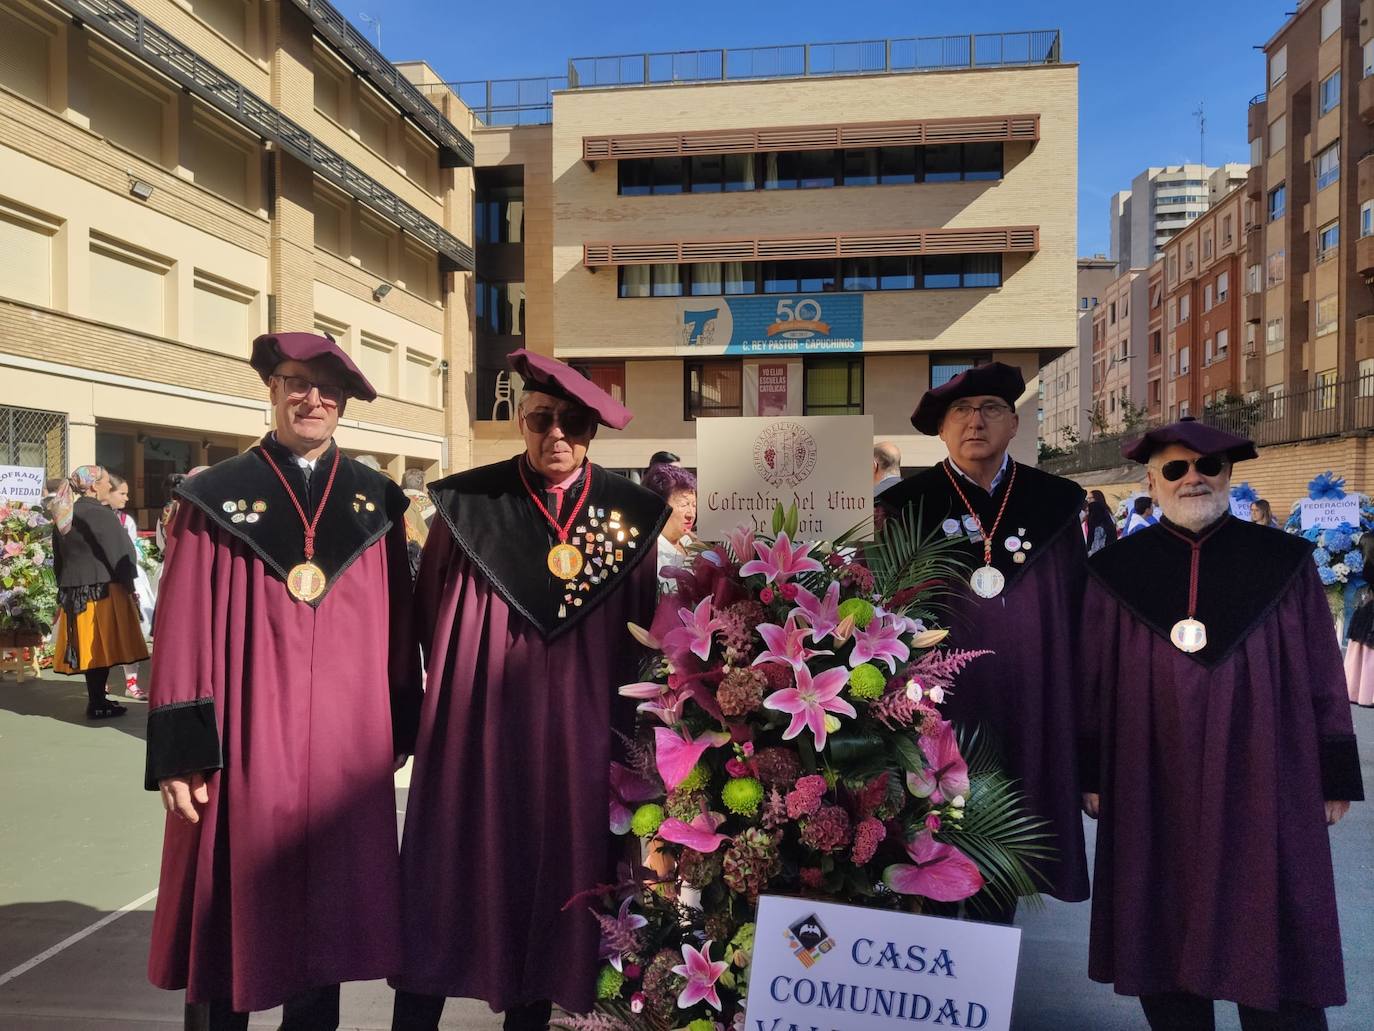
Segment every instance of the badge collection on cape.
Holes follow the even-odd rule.
[[[990,530],[984,528],[976,512],[961,488],[947,460],[941,465],[968,512],[965,521],[971,520],[982,538],[984,554],[984,565],[973,572],[970,578],[970,585],[975,594],[985,599],[991,599],[1001,594],[1005,587],[1005,575],[992,565],[993,540],[1003,520],[1014,485],[1017,466],[1015,462],[1009,463],[1009,476],[1006,490],[999,510]],[[1023,542],[1016,540],[1015,550],[1019,556]],[[1008,550],[1013,550],[1010,538],[1007,543]]]
[[[304,542],[304,561],[295,565],[288,573],[285,586],[294,598],[307,603],[317,600],[323,593],[327,585],[327,578],[322,569],[313,562],[316,531],[334,484],[340,460],[341,452],[336,447],[333,461],[325,487],[312,519],[307,517],[304,509],[292,490],[278,465],[264,447],[256,449],[280,480],[287,496],[291,501],[305,529]]]

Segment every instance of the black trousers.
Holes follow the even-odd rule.
[[[397,990],[394,1006],[392,1031],[438,1031],[439,1021],[446,1002],[446,997],[425,995]],[[536,1001],[505,1011],[503,1023],[504,1031],[547,1031],[552,1011],[552,1004],[548,1001]]]
[[[336,1031],[340,1020],[339,1009],[340,987],[336,984],[306,991],[286,1001],[283,1007],[283,1020],[278,1031]],[[250,1014],[234,1011],[227,1000],[203,1005],[186,1005],[185,1031],[246,1031]]]
[[[1214,1000],[1179,992],[1142,995],[1140,1001],[1152,1031],[1215,1031]],[[1260,1010],[1241,1005],[1237,1006],[1242,1031],[1326,1031],[1328,1026],[1324,1010],[1285,1002],[1278,1011]]]

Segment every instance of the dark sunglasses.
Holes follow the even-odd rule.
[[[548,432],[556,422],[565,435],[571,437],[580,437],[588,435],[596,424],[595,414],[583,408],[570,408],[560,412],[540,409],[522,414],[524,421],[531,431],[540,434]]]
[[[1180,459],[1164,463],[1160,468],[1160,473],[1166,481],[1175,482],[1186,475],[1190,467],[1194,467],[1200,475],[1213,478],[1225,469],[1226,461],[1223,457],[1216,455],[1207,455],[1191,461]]]

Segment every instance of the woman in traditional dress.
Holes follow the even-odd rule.
[[[1350,703],[1366,707],[1374,707],[1374,588],[1368,584],[1362,591],[1363,600],[1352,617],[1348,631],[1345,668]],[[1368,582],[1374,574],[1374,532],[1367,532],[1361,537],[1360,548],[1364,563],[1364,576]]]
[[[101,503],[109,488],[109,478],[103,467],[88,465],[75,469],[52,504],[57,532],[53,537],[54,569],[57,580],[59,609],[55,639],[54,671],[68,675],[84,674],[88,692],[87,719],[96,720],[122,716],[127,708],[105,697],[106,684],[111,666],[142,661],[149,656],[140,625],[134,587],[137,565],[135,550],[114,512]]]
[[[140,626],[145,639],[151,636],[154,600],[153,588],[143,567],[138,546],[138,529],[136,520],[127,512],[129,489],[127,480],[114,472],[108,472],[109,486],[104,502],[115,514],[135,549],[135,578],[134,587],[138,600]],[[137,700],[146,700],[146,692],[138,686],[138,664],[124,665],[126,695]]]
[[[1086,522],[1088,555],[1093,555],[1118,539],[1116,526],[1109,509],[1104,501],[1094,499],[1089,502]]]

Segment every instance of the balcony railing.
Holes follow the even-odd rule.
[[[1240,401],[1207,408],[1197,416],[1199,422],[1248,437],[1261,447],[1329,438],[1352,432],[1369,431],[1374,425],[1374,373],[1272,396],[1264,395],[1251,401]],[[1121,447],[1123,443],[1160,424],[1162,420],[1154,420],[1130,432],[1099,436],[1081,444],[1067,455],[1045,460],[1041,465],[1046,471],[1061,475],[1080,473],[1122,465]]]
[[[598,88],[680,83],[911,72],[1056,64],[1061,62],[1061,36],[1058,29],[934,37],[911,37],[843,42],[808,43],[759,47],[641,53],[571,58],[568,68],[569,88]]]
[[[569,84],[566,77],[530,77],[505,79],[465,81],[439,84],[453,90],[484,126],[510,126],[550,124],[552,120],[553,94],[555,90],[566,90]]]

